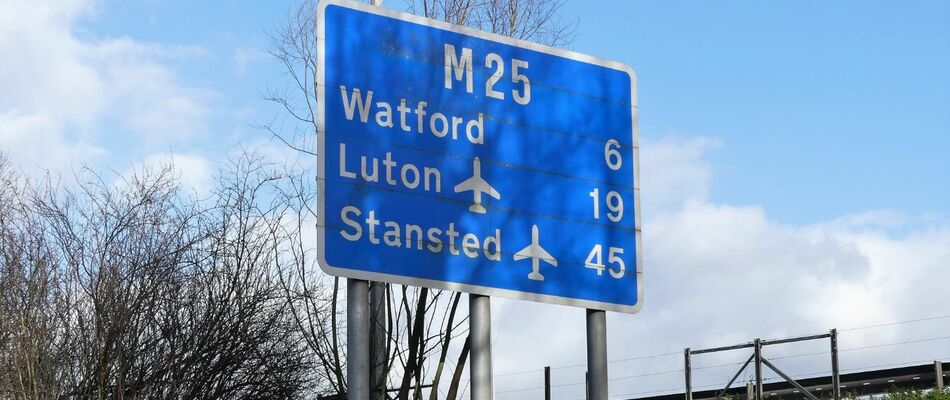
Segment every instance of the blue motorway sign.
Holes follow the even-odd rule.
[[[637,312],[642,304],[637,128],[636,79],[632,69],[621,64],[362,4],[339,0],[322,2],[318,11],[317,115],[318,119],[318,262],[326,272],[339,276],[438,288],[624,312]]]

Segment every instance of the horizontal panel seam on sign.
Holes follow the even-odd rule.
[[[345,0],[321,0],[317,14],[319,27],[314,38],[319,41],[325,41],[325,30],[321,19],[325,19],[325,14],[323,10],[326,6],[333,5],[360,11],[422,26],[446,31],[534,51],[545,54],[604,67],[628,73],[635,80],[635,73],[631,67],[622,63],[568,50],[561,49],[525,40],[488,32],[416,15]]]
[[[430,244],[434,245],[438,243],[423,239],[411,241],[419,244],[424,248],[420,249],[413,247],[405,247],[404,245],[396,246],[391,246],[384,244],[381,238],[380,243],[373,245],[380,247],[431,253],[436,254],[447,252],[447,244],[441,243],[444,246],[440,252],[432,252],[424,247]],[[554,257],[560,266],[562,264],[582,267],[586,267],[586,259],[583,261],[577,261],[573,258],[567,257],[562,258]],[[450,255],[456,257],[473,259],[475,258],[468,257],[462,253],[463,249],[482,251],[482,247],[467,247],[460,245],[456,248],[461,252],[457,255]],[[325,229],[336,232],[342,232],[348,228],[343,228],[331,225],[323,224],[317,224],[317,228]],[[514,256],[518,251],[514,252],[501,250],[498,254],[507,258]],[[402,235],[390,235],[404,244],[406,237]],[[366,270],[365,267],[348,268],[353,269]],[[502,261],[491,261],[491,263],[502,263]],[[623,278],[610,278],[616,280],[625,279]],[[544,258],[539,258],[539,260],[549,260]],[[632,270],[626,270],[627,273]]]
[[[513,126],[527,128],[542,132],[550,132],[564,136],[575,137],[595,142],[606,143],[604,138],[583,133],[580,131],[572,131],[528,124],[521,121],[502,117],[498,117],[483,111],[481,113],[489,121],[498,121]],[[451,107],[439,107],[441,113],[453,113],[460,112],[459,115],[472,117],[473,110],[461,110]],[[621,148],[628,149],[638,148],[638,144],[628,142],[625,137],[621,139],[617,138],[611,137],[606,140],[613,139],[617,140]],[[426,101],[428,107],[435,108],[442,104]],[[637,107],[633,106],[631,115],[634,115]],[[328,89],[325,84],[316,86],[324,86],[324,90]],[[397,129],[395,125],[389,129]],[[355,120],[346,119],[350,122]],[[631,141],[636,141],[632,137]],[[364,90],[360,89],[361,94]],[[365,91],[371,91],[371,88]],[[334,88],[339,90],[339,87]],[[473,112],[477,114],[480,112]]]
[[[546,218],[553,220],[572,222],[582,224],[608,228],[617,231],[623,231],[633,233],[638,230],[639,222],[634,216],[634,226],[630,227],[617,226],[616,223],[610,223],[594,221],[589,221],[574,219],[552,214],[533,212],[526,210],[509,207],[504,207],[488,204],[481,204],[488,210],[494,210],[499,212],[503,212],[511,216],[534,216]],[[333,182],[338,182],[342,184],[374,191],[381,191],[435,199],[457,204],[466,209],[473,202],[466,200],[461,200],[443,196],[420,193],[417,191],[404,191],[392,188],[381,186],[371,186],[360,183],[334,179]],[[317,180],[330,181],[328,178],[319,178]]]
[[[566,174],[551,170],[545,170],[497,160],[493,158],[486,158],[482,153],[473,155],[444,152],[413,146],[346,134],[336,133],[326,133],[326,137],[335,136],[333,137],[347,138],[409,150],[436,155],[446,159],[450,158],[454,159],[467,160],[473,157],[479,157],[483,165],[488,164],[519,170],[586,182],[608,185],[619,188],[628,189],[637,189],[637,186],[625,184],[628,181],[614,182],[579,176]]]
[[[634,107],[632,95],[629,100],[620,98],[613,98],[581,93],[569,90],[569,87],[546,84],[544,80],[539,81],[531,80],[531,87],[539,87],[555,92],[563,93],[575,97],[579,97],[594,100],[599,103],[613,104],[624,107]],[[376,53],[388,57],[396,58],[433,66],[437,69],[444,69],[444,63],[439,63],[431,62],[419,58],[404,56],[394,53],[388,53],[369,48],[364,47],[356,49],[366,53]],[[492,73],[481,73],[473,69],[465,69],[478,77],[489,77],[495,75]],[[592,65],[615,72],[626,73],[625,71],[593,64],[584,64],[587,65]],[[566,58],[558,57],[569,62],[580,62]],[[512,79],[511,83],[518,82]],[[523,69],[530,70],[530,67]]]

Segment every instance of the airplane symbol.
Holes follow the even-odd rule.
[[[486,208],[481,204],[482,192],[496,199],[500,199],[500,194],[481,177],[481,163],[479,157],[475,157],[473,162],[474,176],[462,182],[454,187],[454,192],[457,193],[468,191],[472,191],[474,195],[473,204],[468,208],[471,212],[483,214],[487,212]]]
[[[527,277],[532,280],[543,281],[545,277],[539,272],[540,266],[540,259],[555,267],[558,265],[557,260],[539,245],[539,232],[537,224],[532,226],[532,243],[528,246],[513,255],[514,260],[518,261],[527,258],[531,258],[533,271]]]

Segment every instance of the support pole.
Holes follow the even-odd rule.
[[[746,386],[746,399],[749,400],[753,400],[754,398],[754,385],[750,382],[748,382]]]
[[[551,400],[551,390],[550,373],[551,369],[550,366],[544,366],[544,388],[545,386],[544,392],[545,400]]]
[[[470,373],[471,391],[471,400],[491,400],[493,395],[491,369],[491,312],[490,297],[476,294],[469,294],[469,308],[471,347]]]
[[[938,360],[934,361],[935,377],[936,382],[936,387],[938,390],[944,388],[944,383],[942,362]]]
[[[838,353],[837,330],[833,328],[830,333],[831,354],[832,374],[832,378],[833,400],[840,400],[841,395],[840,390],[840,378],[838,362]]]
[[[385,307],[386,284],[379,282],[371,282],[369,288],[370,332],[371,341],[370,352],[370,386],[372,393],[370,400],[386,400],[387,355],[387,336],[386,332],[387,326],[387,315]]]
[[[590,400],[590,385],[589,372],[585,371],[585,400]]]
[[[754,342],[754,350],[755,372],[756,387],[755,388],[755,400],[763,400],[763,389],[762,384],[763,380],[762,373],[762,357],[761,353],[762,347],[761,340],[757,338]]]
[[[368,287],[367,280],[347,279],[347,400],[365,400],[370,398],[369,373],[370,360],[369,343],[369,334]]]
[[[602,310],[597,310],[587,309],[586,326],[587,324],[587,355],[589,378],[589,392],[591,400],[608,400],[608,395],[607,357],[606,342],[606,312]]]
[[[685,400],[692,400],[691,372],[691,361],[690,348],[684,348],[684,360],[685,382]]]

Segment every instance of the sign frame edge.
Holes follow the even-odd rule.
[[[326,240],[325,208],[326,204],[326,179],[325,162],[321,159],[317,159],[317,263],[323,272],[334,276],[440,289],[546,303],[631,314],[639,313],[643,306],[643,276],[639,165],[637,76],[633,68],[623,63],[531,42],[380,7],[348,0],[318,0],[316,14],[316,36],[317,70],[315,74],[316,95],[317,157],[325,155],[325,94],[326,90],[324,49],[325,43],[325,11],[328,6],[333,5],[470,36],[568,59],[597,65],[627,73],[630,79],[632,133],[633,176],[634,201],[636,269],[637,302],[633,305],[587,300],[490,287],[362,271],[332,266],[325,258]]]

